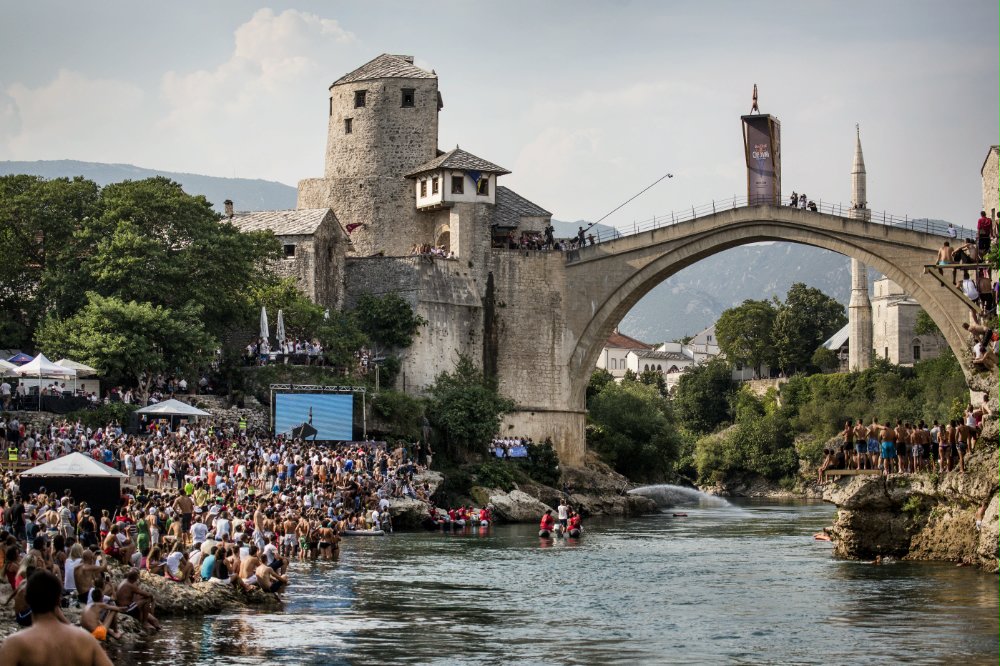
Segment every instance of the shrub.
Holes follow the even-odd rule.
[[[512,471],[509,465],[502,461],[489,461],[479,466],[476,475],[477,484],[487,488],[498,488],[507,493],[515,487],[515,479]]]
[[[532,479],[540,483],[555,487],[559,482],[559,460],[550,439],[546,439],[543,443],[533,443],[528,446],[528,458],[516,459],[521,469]]]
[[[71,422],[78,420],[85,426],[95,430],[115,421],[124,428],[128,425],[130,414],[138,409],[138,405],[132,405],[118,402],[114,403],[102,404],[93,409],[79,410],[66,415],[66,419]]]

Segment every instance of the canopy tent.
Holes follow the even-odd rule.
[[[32,357],[30,355],[20,352],[14,355],[7,359],[7,361],[16,365],[22,365],[31,361]]]
[[[63,358],[55,362],[56,365],[75,370],[77,377],[86,377],[96,375],[98,371],[94,368],[85,364]]]
[[[136,410],[136,413],[157,416],[210,416],[210,413],[175,399],[171,399]]]
[[[20,473],[19,481],[21,493],[26,496],[30,493],[38,492],[42,488],[62,494],[68,490],[76,501],[86,501],[95,515],[100,515],[100,511],[106,509],[112,513],[121,503],[121,485],[124,474],[95,460],[89,456],[75,452]]]
[[[0,359],[0,377],[11,377],[18,376],[16,371],[18,366],[5,360]]]
[[[76,370],[58,365],[48,360],[43,354],[39,353],[36,357],[29,362],[17,368],[17,375],[23,377],[36,377],[40,380],[42,378],[76,378]],[[40,412],[41,410],[41,400],[42,394],[40,381],[39,383],[38,392],[38,406]]]

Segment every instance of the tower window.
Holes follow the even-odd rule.
[[[295,257],[296,250],[296,246],[293,244],[284,244],[283,247],[283,255],[286,259]]]
[[[484,176],[477,181],[476,190],[477,195],[482,196],[489,196],[490,192],[489,185],[489,176]]]
[[[432,186],[432,194],[438,194],[439,190],[439,178],[434,176],[431,180]]]
[[[360,90],[356,91],[355,90],[354,103],[355,108],[362,108],[366,106],[366,90]]]
[[[352,132],[353,118],[344,118],[344,130],[345,134],[351,134]]]
[[[464,194],[464,174],[452,174],[451,179],[451,192],[454,194]]]
[[[332,96],[329,100],[329,115],[332,116],[333,114],[333,101]]]
[[[913,361],[917,361],[921,360],[921,348],[919,344],[913,346]]]
[[[420,182],[420,197],[427,197],[427,180],[423,178]]]
[[[401,91],[401,107],[415,107],[415,89],[411,88],[403,88]]]

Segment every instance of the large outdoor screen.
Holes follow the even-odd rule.
[[[351,441],[353,437],[352,427],[353,419],[353,394],[344,394],[276,393],[275,398],[274,434],[314,441]]]

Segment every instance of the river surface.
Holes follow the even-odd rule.
[[[894,563],[878,566],[832,559],[829,544],[812,540],[813,533],[832,522],[834,509],[824,503],[743,502],[726,506],[695,504],[640,518],[589,520],[582,540],[540,541],[535,525],[511,525],[468,534],[414,533],[344,539],[339,563],[293,564],[283,613],[241,611],[203,618],[165,620],[164,631],[146,644],[111,653],[117,664],[179,665],[465,663],[506,664],[702,663],[781,663],[868,664],[875,663],[998,664],[998,578],[951,564]]]

